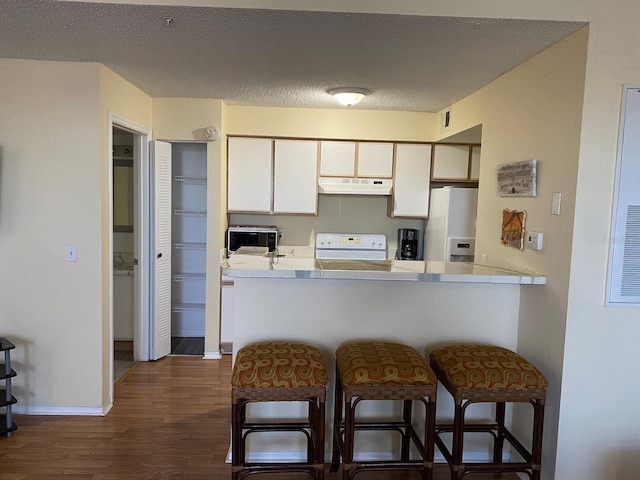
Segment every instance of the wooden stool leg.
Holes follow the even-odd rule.
[[[335,394],[334,408],[333,435],[332,462],[331,461],[330,473],[336,473],[339,467],[341,454],[340,453],[340,425],[342,421],[342,412],[343,392],[342,385],[339,374],[336,369]]]
[[[532,475],[532,480],[540,480],[540,472],[542,452],[543,427],[544,421],[544,403],[538,400],[532,402],[534,409],[534,419],[532,447],[531,455]]]
[[[232,406],[232,480],[237,480],[239,477],[239,472],[237,468],[235,468],[243,463],[241,450],[242,436],[241,407],[239,407],[237,403],[233,403]]]
[[[405,425],[404,432],[402,435],[401,454],[401,460],[406,461],[409,459],[410,438],[409,433],[411,428],[412,418],[412,400],[403,400],[403,421]]]
[[[315,436],[317,417],[317,404],[316,399],[308,399],[308,412],[309,436],[307,439],[307,460],[306,460],[308,464],[314,464],[316,457]]]
[[[497,464],[502,463],[503,450],[504,446],[505,418],[505,402],[496,402],[496,413],[495,415],[497,427],[497,434],[494,442],[493,463]]]
[[[464,436],[464,416],[465,410],[461,404],[456,400],[454,411],[454,419],[452,445],[452,455],[451,478],[453,480],[458,480],[460,472],[460,467],[462,464]]]
[[[425,416],[425,446],[424,457],[425,461],[428,465],[423,472],[423,476],[424,480],[432,480],[433,476],[433,466],[435,447],[435,442],[436,406],[435,397],[428,399],[427,408]]]
[[[314,437],[315,443],[315,463],[317,470],[317,480],[324,480],[324,469],[325,447],[325,402],[321,401],[320,400],[319,405],[318,413],[315,425],[316,427],[316,433]]]
[[[343,451],[343,480],[350,480],[350,474],[353,461],[354,442],[355,430],[355,408],[352,404],[351,399],[345,397],[345,422],[344,442]]]

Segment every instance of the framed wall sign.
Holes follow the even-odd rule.
[[[537,160],[533,159],[527,161],[502,164],[497,165],[497,194],[500,196],[536,196],[537,174]]]

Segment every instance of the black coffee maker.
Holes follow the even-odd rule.
[[[398,230],[398,235],[396,259],[401,260],[418,260],[418,239],[419,231],[415,229],[408,229],[402,228]]]

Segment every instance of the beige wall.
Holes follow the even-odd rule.
[[[435,122],[429,121],[437,116],[432,113],[353,110],[343,108],[329,109],[308,109],[230,106],[225,107],[226,117],[226,134],[231,135],[254,135],[349,139],[372,140],[417,141],[431,141],[435,135]]]
[[[108,111],[139,123],[151,125],[151,98],[109,70],[97,64],[1,60],[3,74],[0,78],[3,133],[0,172],[0,224],[4,224],[5,235],[0,235],[2,273],[0,277],[2,333],[16,340],[15,362],[20,373],[15,382],[19,403],[15,410],[49,413],[60,412],[100,414],[109,406],[109,289],[110,195],[108,141]],[[65,262],[66,244],[77,245],[78,262]]]
[[[558,241],[572,242],[568,294],[563,296],[560,289],[543,298],[523,300],[523,307],[531,310],[549,302],[545,309],[567,309],[562,374],[553,382],[561,382],[557,465],[544,465],[544,478],[593,480],[635,478],[640,451],[634,414],[640,389],[634,380],[640,359],[638,310],[630,307],[604,308],[604,295],[622,83],[640,84],[640,31],[637,27],[640,16],[635,0],[564,2],[545,0],[524,3],[501,0],[478,2],[364,2],[329,0],[322,2],[284,0],[246,0],[233,2],[213,0],[157,0],[152,3],[269,8],[296,8],[405,14],[560,20],[582,20],[590,23],[572,238]],[[33,392],[19,392],[32,404],[95,404],[92,374],[99,375],[101,359],[93,357],[101,345],[93,340],[92,316],[101,316],[100,249],[89,244],[104,235],[100,225],[102,200],[96,200],[96,191],[77,191],[67,185],[68,177],[60,178],[60,166],[79,167],[67,169],[85,185],[96,185],[101,181],[99,156],[100,128],[88,110],[97,109],[98,92],[87,94],[91,66],[65,66],[43,71],[40,64],[26,69],[21,61],[2,60],[2,73],[2,162],[0,172],[0,246],[2,301],[0,309],[7,334],[29,342],[24,350],[27,376],[17,388],[34,385]],[[73,359],[83,355],[88,359],[82,366],[69,363],[70,355],[58,352],[58,344],[52,347],[51,339],[64,340],[59,331],[88,340],[75,347]],[[533,331],[528,318],[523,315],[519,343],[536,355],[545,349],[539,342],[541,333]],[[68,232],[75,230],[71,241],[78,243],[79,263],[65,264],[62,255]],[[61,133],[52,144],[33,140],[33,130],[51,140],[49,132]],[[63,293],[73,289],[86,293],[75,303],[68,303]],[[37,241],[34,225],[48,227],[46,240]],[[80,154],[62,155],[66,145],[79,143]],[[551,241],[557,231],[535,215]],[[552,342],[551,362],[557,362],[559,338]],[[485,245],[491,263],[498,246]],[[81,212],[74,218],[56,216],[61,211]],[[50,186],[51,178],[65,183],[65,189]],[[42,109],[42,105],[55,107],[66,114],[60,119],[53,109]],[[576,139],[549,137],[563,145]],[[562,179],[558,187],[565,188],[573,179]],[[52,77],[44,87],[36,78]],[[521,258],[539,265],[526,252]],[[533,152],[538,146],[531,144],[525,153]],[[492,211],[501,206],[486,203]],[[537,331],[555,320],[549,318]],[[55,164],[41,161],[53,157]],[[510,130],[503,130],[506,143]],[[65,285],[64,292],[52,285]],[[32,189],[40,192],[34,200]],[[561,332],[562,324],[552,327]],[[599,389],[587,389],[596,383]]]
[[[207,143],[207,256],[205,330],[205,356],[210,357],[220,356],[220,324],[219,320],[220,304],[220,275],[219,271],[220,251],[224,246],[221,231],[224,231],[225,225],[221,225],[221,212],[226,210],[226,206],[222,209],[222,194],[227,195],[220,187],[226,180],[226,165],[222,167],[223,161],[225,142],[221,132],[221,139]],[[204,130],[206,126],[214,126],[220,130],[222,129],[222,100],[207,99],[156,98],[153,102],[153,114],[154,138],[162,140],[193,141],[205,141]]]
[[[637,367],[640,363],[640,350],[637,345],[640,337],[640,309],[631,307],[604,307],[610,228],[622,87],[623,83],[640,84],[640,32],[637,27],[640,16],[637,3],[629,0],[598,4],[590,31],[577,187],[567,321],[565,333],[565,353],[558,439],[558,464],[555,478],[618,479],[634,478],[640,466],[640,442],[635,412],[640,389],[637,382],[628,380],[637,377]],[[585,386],[593,383],[596,378],[601,388],[585,401]],[[575,452],[597,452],[588,462],[580,463]]]
[[[32,411],[100,413],[103,405],[103,359],[104,313],[102,307],[104,284],[102,257],[103,219],[103,181],[104,166],[100,115],[100,65],[0,59],[0,192],[0,331],[17,345],[12,357],[18,375],[14,381],[15,395],[19,400],[16,411]],[[66,244],[76,244],[78,262],[65,262]]]
[[[476,259],[486,254],[488,264],[543,273],[547,276],[547,286],[539,289],[524,288],[521,296],[518,351],[538,365],[550,381],[546,416],[543,466],[549,476],[555,460],[555,446],[558,423],[564,351],[564,338],[571,257],[573,222],[578,161],[588,28],[585,28],[506,74],[452,107],[452,130],[456,132],[482,123],[482,151],[476,247]],[[496,166],[500,163],[538,159],[537,197],[500,197],[496,195]],[[544,232],[544,250],[538,251],[526,248],[522,251],[500,244],[502,209],[526,211],[526,230]],[[551,215],[551,197],[553,192],[562,192],[561,216]]]
[[[111,391],[110,378],[110,353],[113,347],[110,342],[111,307],[110,302],[109,286],[112,279],[110,275],[112,233],[112,219],[109,215],[110,207],[112,202],[111,187],[112,183],[111,176],[112,167],[109,152],[109,113],[114,114],[147,130],[151,130],[151,98],[135,86],[104,66],[100,66],[100,125],[101,145],[100,149],[101,167],[102,217],[102,249],[102,310],[103,314],[102,333],[102,405],[107,406],[111,401],[109,397]]]

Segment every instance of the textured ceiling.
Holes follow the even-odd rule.
[[[334,108],[336,104],[326,91],[336,87],[355,86],[369,89],[372,93],[358,105],[350,108],[435,112],[475,91],[584,25],[576,22],[511,20],[269,10],[83,3],[36,0],[0,0],[0,57],[102,63],[153,97],[221,98],[229,104],[264,106]],[[175,18],[170,27],[166,27],[165,17]]]

